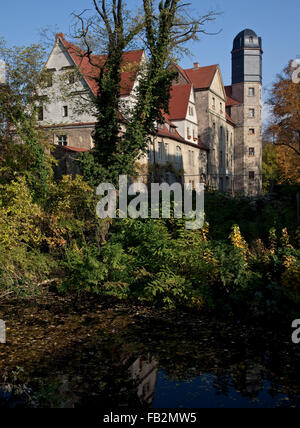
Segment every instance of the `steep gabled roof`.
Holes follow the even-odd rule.
[[[177,64],[174,63],[173,65],[176,67],[178,71],[186,81],[187,84],[191,83],[191,82],[188,77],[184,69]]]
[[[232,86],[225,86],[226,97],[227,97],[226,103],[226,107],[230,107],[235,105],[239,105],[240,103],[232,97]]]
[[[82,74],[91,90],[96,95],[98,90],[98,86],[95,79],[99,76],[99,67],[104,65],[107,58],[107,55],[91,55],[92,65],[82,49],[69,42],[65,39],[63,34],[58,34],[57,38],[63,45]],[[121,96],[128,96],[132,91],[136,78],[139,66],[140,66],[144,52],[143,50],[137,50],[123,53],[123,59],[122,68],[123,70],[121,78]]]
[[[172,121],[181,120],[185,120],[187,115],[188,107],[191,94],[192,87],[191,83],[186,85],[176,85],[172,87],[171,91],[171,95],[169,107],[169,117]]]
[[[216,72],[218,68],[218,64],[210,66],[190,69],[185,70],[185,73],[196,90],[199,89],[208,89],[211,85]]]

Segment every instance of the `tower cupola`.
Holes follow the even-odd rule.
[[[253,30],[245,29],[236,36],[233,43],[232,58],[232,84],[244,82],[255,82],[262,83],[262,40]]]

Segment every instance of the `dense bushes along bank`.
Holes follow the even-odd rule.
[[[181,306],[247,315],[251,317],[278,317],[284,314],[292,317],[300,306],[300,235],[296,225],[296,212],[293,198],[266,203],[262,200],[233,199],[216,193],[206,193],[206,224],[201,231],[187,231],[183,220],[114,220],[103,244],[106,226],[95,218],[95,202],[93,192],[80,176],[73,180],[67,176],[60,182],[50,184],[47,200],[43,202],[35,201],[24,178],[20,178],[0,187],[0,297],[12,293],[22,297],[41,292],[51,279],[60,293],[92,293],[117,296],[122,299],[136,299],[160,306],[175,307]]]

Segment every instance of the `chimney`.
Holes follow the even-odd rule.
[[[200,68],[200,64],[197,62],[195,62],[194,65],[194,69],[199,69]]]
[[[56,41],[58,41],[60,39],[65,40],[65,34],[63,33],[57,33],[56,36]]]

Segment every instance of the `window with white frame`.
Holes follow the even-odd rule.
[[[170,144],[166,143],[164,145],[164,150],[165,160],[168,161],[169,159],[169,145]]]
[[[182,151],[180,147],[178,145],[176,148],[176,161],[177,165],[180,165],[181,167],[182,163]]]
[[[163,160],[163,142],[159,142],[158,145],[158,160],[161,160],[159,161]]]
[[[255,156],[255,148],[251,147],[249,149],[249,156],[251,157]]]
[[[255,116],[255,109],[251,108],[250,110],[249,108],[249,116],[250,118],[254,118]]]
[[[65,135],[61,135],[57,136],[57,144],[60,146],[67,146],[68,142],[67,136]]]

